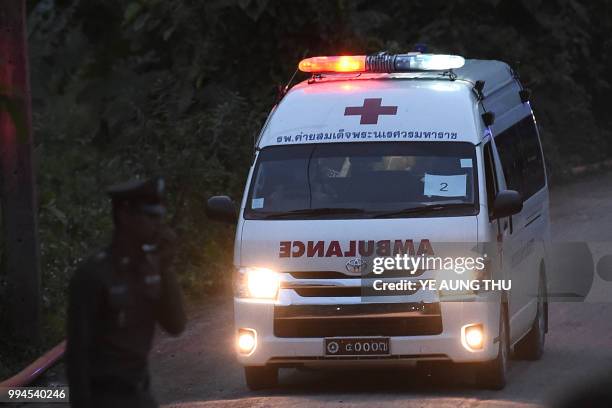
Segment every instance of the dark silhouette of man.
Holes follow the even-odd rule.
[[[144,181],[131,181],[107,189],[112,201],[115,228],[112,242],[109,246],[81,264],[70,282],[68,314],[66,362],[72,408],[103,407],[107,408],[134,407],[158,407],[149,389],[148,355],[151,349],[156,322],[171,335],[179,335],[184,329],[186,321],[181,291],[174,272],[169,268],[173,255],[175,237],[173,232],[161,222],[165,213],[163,178]]]

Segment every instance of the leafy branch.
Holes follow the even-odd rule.
[[[27,143],[28,139],[27,120],[23,110],[24,103],[23,99],[9,95],[5,90],[4,87],[0,87],[0,112],[6,112],[11,119],[16,130],[17,136],[17,141],[21,143]]]

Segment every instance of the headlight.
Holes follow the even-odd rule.
[[[474,351],[483,349],[484,345],[484,335],[485,337],[483,326],[482,324],[470,324],[462,327],[461,332],[461,340],[462,344],[466,349],[470,351]]]
[[[250,354],[255,348],[257,344],[257,335],[255,330],[245,328],[241,328],[238,332],[237,345],[239,352],[243,354]]]
[[[235,293],[237,297],[271,300],[276,300],[280,285],[280,275],[276,272],[266,268],[252,267],[242,267],[237,270],[234,283],[235,289]]]

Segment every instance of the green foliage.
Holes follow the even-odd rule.
[[[0,86],[0,112],[6,112],[10,117],[16,132],[17,140],[19,142],[26,142],[28,139],[26,120],[23,108],[23,99],[9,95],[6,89]]]
[[[60,338],[65,288],[70,275],[81,258],[106,242],[111,228],[108,203],[101,187],[124,179],[161,174],[169,179],[171,223],[178,230],[181,242],[177,268],[189,293],[196,298],[226,286],[231,269],[232,227],[211,224],[202,211],[208,195],[226,193],[239,200],[252,155],[252,142],[275,100],[276,89],[290,78],[303,55],[376,52],[380,50],[407,51],[417,42],[427,43],[432,52],[453,52],[472,58],[500,59],[518,68],[525,83],[532,91],[549,165],[556,177],[570,164],[601,159],[610,153],[611,116],[606,113],[604,101],[611,97],[612,20],[599,17],[612,14],[612,6],[609,2],[484,0],[341,1],[206,0],[44,0],[36,2],[29,17],[34,119],[40,198],[40,222],[47,321],[55,336]]]

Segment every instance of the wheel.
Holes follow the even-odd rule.
[[[509,349],[509,336],[507,312],[507,307],[506,303],[502,303],[500,315],[500,323],[498,349],[498,355],[494,360],[488,361],[480,364],[477,369],[477,382],[482,386],[489,389],[500,390],[504,388],[506,384]]]
[[[277,387],[278,383],[278,368],[266,366],[248,366],[244,368],[245,379],[247,386],[250,390],[258,390]]]
[[[515,347],[514,353],[517,358],[529,360],[536,360],[540,359],[544,351],[545,338],[547,329],[547,299],[546,282],[544,276],[541,274],[538,291],[538,300],[536,317],[530,330],[525,337],[518,342]]]

